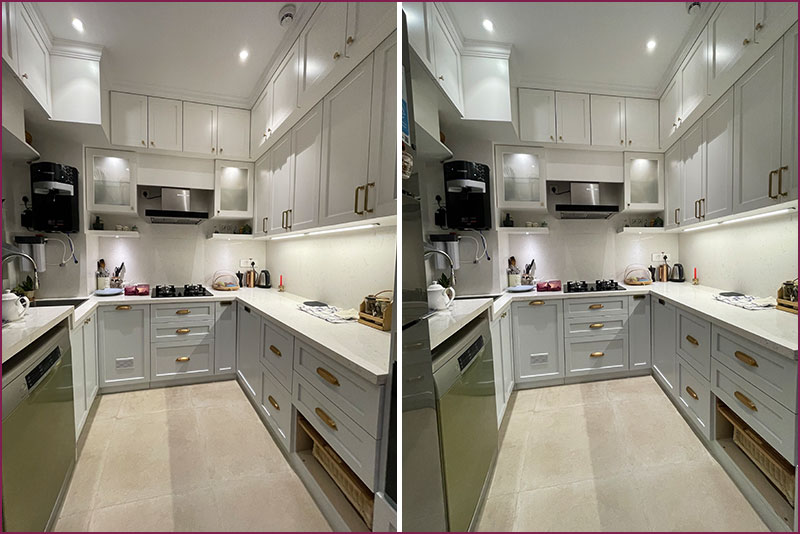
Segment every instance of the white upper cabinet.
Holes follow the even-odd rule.
[[[702,189],[705,171],[703,144],[703,124],[701,120],[691,127],[680,139],[682,158],[682,180],[680,220],[682,225],[690,224],[701,220],[701,209]]]
[[[460,53],[445,24],[444,20],[438,11],[434,8],[432,26],[432,39],[434,56],[435,76],[440,85],[457,109],[463,110],[461,92],[461,76]]]
[[[183,142],[182,130],[183,126],[182,110],[183,112],[182,102],[178,100],[148,97],[148,130],[149,148],[162,150],[181,151]]]
[[[148,130],[148,113],[146,96],[111,91],[110,95],[111,135],[111,141],[112,145],[129,146],[143,148],[147,148]]]
[[[681,84],[681,117],[684,121],[703,100],[708,94],[708,48],[707,29],[705,29],[697,39],[679,69]]]
[[[638,153],[626,152],[624,156],[625,160],[624,179],[624,188],[625,202],[624,211],[635,212],[649,212],[660,211],[664,209],[664,155],[657,153]]]
[[[496,145],[495,150],[495,185],[497,204],[501,208],[537,210],[542,211],[546,210],[546,167],[545,150],[527,147]]]
[[[291,129],[291,146],[294,156],[291,180],[291,215],[289,221],[292,231],[301,230],[316,227],[318,222],[319,201],[320,164],[322,140],[322,103],[319,103]]]
[[[558,137],[558,143],[579,144],[590,145],[590,103],[588,94],[578,93],[556,92],[556,129]]]
[[[292,144],[292,135],[288,132],[278,140],[270,149],[271,169],[270,208],[270,219],[268,223],[269,234],[276,234],[283,233],[291,229],[290,222],[292,203],[292,181],[294,170],[294,154]]]
[[[659,102],[660,126],[660,146],[664,147],[668,146],[668,142],[677,133],[681,118],[681,79],[679,71],[672,79],[665,90]]]
[[[795,17],[797,13],[797,6],[796,2],[755,2],[755,43],[762,43],[762,37],[769,34],[778,21],[788,16],[792,16],[792,9]]]
[[[17,43],[16,18],[17,2],[2,2],[2,55],[3,59],[11,68],[13,72],[18,73]]]
[[[787,32],[784,38],[783,59],[783,69],[782,134],[781,167],[779,171],[779,200],[793,200],[798,198],[798,107],[798,25],[796,24]]]
[[[249,150],[250,114],[249,110],[223,107],[218,108],[217,122],[218,121],[217,141],[218,155],[221,157],[237,159],[238,158],[249,158]]]
[[[659,104],[657,100],[634,98],[625,98],[626,148],[636,150],[659,149]]]
[[[709,58],[708,80],[710,92],[714,92],[719,86],[727,83],[722,74],[734,66],[748,46],[752,44],[755,38],[755,2],[721,2],[708,24]]]
[[[254,165],[250,163],[216,160],[215,165],[214,208],[216,218],[227,219],[251,219],[253,215]]]
[[[183,102],[183,152],[212,155],[216,154],[217,138],[217,106],[187,102]]]
[[[665,187],[666,191],[665,206],[665,229],[675,228],[680,225],[681,209],[682,198],[681,194],[682,186],[682,164],[681,143],[676,143],[664,154],[665,172]]]
[[[728,215],[732,212],[733,154],[733,119],[734,109],[733,88],[726,92],[702,117],[704,136],[704,162],[705,168],[702,201],[702,214],[703,220],[709,220]]]
[[[344,57],[344,48],[346,39],[347,3],[341,2],[324,2],[319,5],[316,12],[299,37],[300,55],[301,60],[300,67],[299,100],[301,107],[310,105],[314,101],[316,96],[312,90],[332,71],[336,63]]]
[[[87,148],[85,168],[88,175],[86,182],[87,208],[90,213],[136,214],[137,161],[137,153],[101,149]]]
[[[408,33],[408,41],[410,45],[425,64],[429,71],[433,72],[433,52],[429,37],[431,33],[430,23],[431,19],[431,10],[435,9],[433,3],[429,2],[402,2],[402,8],[406,15],[406,21]]]
[[[254,236],[262,236],[268,234],[271,214],[270,208],[271,178],[271,151],[267,151],[255,164],[254,169],[255,188],[254,199],[254,210],[255,214],[254,218],[253,231]]]
[[[556,142],[556,132],[555,91],[519,88],[519,113],[520,137],[521,141],[538,142]]]
[[[50,115],[50,56],[45,43],[37,31],[31,18],[28,14],[24,5],[20,3],[16,7],[16,23],[18,62],[18,73],[23,83],[46,112]]]
[[[380,216],[396,214],[396,184],[397,168],[396,164],[397,130],[396,96],[397,90],[397,44],[396,33],[388,38],[374,51],[374,71],[372,89],[372,105],[370,135],[369,181],[366,185],[365,211],[372,216]]]
[[[272,105],[273,101],[271,84],[268,84],[266,89],[252,110],[251,115],[251,155],[256,156],[259,149],[266,143],[272,132]]]
[[[625,98],[599,95],[591,95],[591,144],[595,146],[624,147],[626,134],[626,111]]]
[[[270,83],[272,98],[272,106],[271,119],[268,123],[269,133],[273,130],[277,130],[280,126],[298,107],[298,89],[299,73],[298,42],[295,43],[278,67]]]
[[[361,53],[366,53],[374,49],[378,43],[375,38],[387,35],[380,30],[387,26],[395,27],[398,4],[393,2],[348,2],[347,25],[345,48],[345,54],[348,58],[357,56]]]

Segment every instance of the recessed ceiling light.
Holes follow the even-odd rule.
[[[482,23],[483,27],[489,32],[493,32],[494,28],[493,23],[492,21],[488,19],[484,19]]]
[[[72,23],[73,28],[79,32],[82,33],[84,32],[84,27],[83,23],[80,19],[76,18],[73,18]]]
[[[646,43],[646,47],[648,51],[651,51],[655,49],[656,45],[657,44],[655,40],[650,40]]]
[[[249,55],[249,52],[245,49],[244,49],[240,51],[239,55],[240,61],[246,61]]]

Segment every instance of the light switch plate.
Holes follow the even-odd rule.
[[[656,253],[652,253],[651,256],[651,261],[656,262],[662,262],[664,258],[665,254],[667,256],[667,260],[669,263],[672,259],[670,253],[658,252]]]

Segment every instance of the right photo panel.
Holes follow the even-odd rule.
[[[798,531],[798,346],[798,4],[794,2],[468,2],[402,2],[401,43],[402,249],[401,380],[402,411],[401,518],[403,531]]]

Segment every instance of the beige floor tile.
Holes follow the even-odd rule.
[[[90,511],[94,508],[105,454],[91,454],[84,450],[77,462],[61,511],[61,517],[77,514]]]
[[[531,429],[530,420],[533,412],[521,412],[514,410],[508,416],[508,422],[503,435],[501,439],[503,446],[515,444],[524,444]]]
[[[114,394],[99,395],[97,410],[94,417],[94,420],[112,419],[117,417],[119,411],[126,393],[118,393]]]
[[[179,410],[191,408],[191,404],[189,392],[186,387],[168,387],[166,388],[157,388],[130,392],[123,395],[123,399],[117,417],[121,418],[133,416],[139,416],[171,410]]]
[[[93,455],[103,454],[107,450],[110,439],[113,434],[114,428],[116,422],[116,418],[96,419],[87,422],[84,431],[86,435],[80,454],[82,455],[86,454]]]
[[[91,516],[91,512],[88,511],[67,516],[63,516],[58,519],[53,530],[56,532],[86,532],[89,527],[89,523]]]
[[[529,412],[534,410],[536,406],[536,403],[541,394],[542,389],[529,389],[525,390],[520,390],[516,392],[516,399],[513,408],[514,412]]]
[[[514,494],[519,491],[521,472],[523,464],[525,448],[524,443],[520,442],[501,447],[499,452],[489,492],[489,497],[510,494]]]
[[[600,403],[608,401],[606,386],[606,382],[602,381],[542,388],[536,403],[536,412],[540,411],[566,407]]]
[[[227,380],[229,381],[214,382],[194,385],[187,388],[191,398],[191,402],[194,407],[225,406],[243,406],[250,405],[247,398],[236,380]]]
[[[480,519],[477,526],[476,530],[480,532],[507,532],[512,531],[516,517],[517,499],[517,494],[511,494],[492,497],[487,499]]]
[[[646,376],[612,380],[606,382],[608,399],[610,402],[631,401],[642,402],[656,400],[670,402],[665,398],[665,394],[655,381],[654,377]]]

